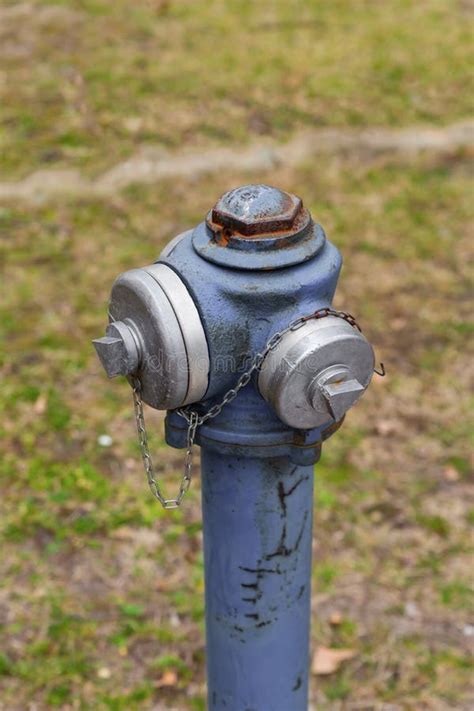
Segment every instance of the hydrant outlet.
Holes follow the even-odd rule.
[[[109,308],[109,316],[112,322],[107,328],[105,337],[97,339],[94,344],[102,364],[109,377],[132,374],[140,380],[142,399],[156,409],[172,409],[201,399],[207,390],[209,369],[209,354],[206,338],[197,308],[186,286],[176,273],[164,264],[153,264],[141,269],[134,269],[120,275],[113,285]]]
[[[294,427],[305,429],[322,426],[329,421],[339,421],[347,410],[356,402],[366,389],[372,377],[374,365],[374,355],[372,347],[364,336],[347,322],[335,317],[330,316],[320,320],[309,321],[299,330],[286,335],[277,347],[268,354],[262,366],[259,378],[259,389],[264,398],[273,406],[281,420]]]

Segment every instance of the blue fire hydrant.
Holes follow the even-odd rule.
[[[126,375],[133,388],[138,431],[144,464],[152,491],[167,509],[178,506],[190,484],[193,444],[201,446],[202,499],[205,575],[208,691],[208,708],[213,711],[306,711],[308,700],[308,687],[313,489],[313,466],[320,456],[322,442],[339,427],[347,410],[364,394],[374,371],[374,353],[351,315],[331,309],[341,264],[341,256],[296,196],[266,185],[247,185],[224,194],[200,225],[170,241],[155,264],[119,275],[112,290],[106,336],[93,342],[108,376]],[[148,448],[142,401],[154,408],[167,410],[166,439],[171,446],[186,449],[184,474],[177,498],[166,500],[158,484]]]

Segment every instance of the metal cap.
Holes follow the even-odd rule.
[[[250,184],[234,189],[222,195],[203,223],[194,230],[192,239],[194,248],[201,256],[210,261],[222,265],[241,269],[262,270],[284,267],[300,263],[312,258],[326,242],[324,232],[320,226],[314,223],[308,210],[304,207],[301,199],[293,194],[265,184]]]
[[[210,213],[211,219],[207,221],[210,226],[220,226],[247,237],[278,232],[293,230],[299,216],[303,209],[302,201],[299,197],[279,189],[263,184],[256,184],[239,187],[224,194],[218,201]]]
[[[274,408],[279,417],[288,425],[301,429],[310,429],[340,420],[348,409],[353,406],[366,389],[372,377],[374,365],[373,349],[365,337],[348,323],[336,317],[329,316],[315,321],[309,321],[301,328],[284,336],[278,346],[268,354],[262,365],[258,383],[261,394]]]
[[[170,409],[201,400],[207,390],[209,369],[209,356],[206,338],[198,311],[186,286],[174,271],[164,264],[154,264],[141,269],[131,270],[120,275],[113,285],[110,302],[109,312],[112,322],[107,328],[105,337],[97,339],[93,342],[101,362],[109,377],[134,374],[140,380],[142,399],[155,409]]]

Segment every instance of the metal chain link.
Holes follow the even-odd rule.
[[[192,464],[193,448],[198,421],[198,417],[197,413],[190,413],[188,424],[186,453],[185,460],[184,471],[177,497],[173,499],[167,499],[163,496],[160,486],[155,477],[154,467],[150,454],[141,395],[141,383],[136,377],[133,382],[133,398],[137,430],[140,448],[143,462],[150,490],[153,494],[160,502],[164,509],[173,509],[179,507],[184,496],[190,487],[192,471]]]
[[[219,415],[224,407],[235,399],[240,391],[248,384],[253,374],[259,370],[266,356],[279,345],[286,334],[298,330],[308,321],[332,316],[343,319],[353,327],[362,330],[351,314],[329,308],[322,308],[306,316],[299,317],[291,322],[286,328],[273,334],[266,344],[264,349],[253,357],[250,366],[238,379],[235,385],[225,393],[221,400],[202,415],[188,407],[175,409],[176,413],[185,419],[188,425],[184,471],[177,497],[173,499],[166,499],[163,495],[155,476],[153,464],[149,449],[141,395],[141,383],[136,377],[133,381],[133,399],[138,437],[142,458],[150,489],[153,494],[160,502],[165,509],[178,508],[191,483],[193,450],[197,428],[207,421]]]

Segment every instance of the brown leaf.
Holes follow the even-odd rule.
[[[171,669],[167,669],[163,674],[159,680],[155,683],[155,687],[158,688],[172,687],[176,685],[178,681],[178,676],[175,670]]]
[[[397,432],[398,424],[396,420],[380,419],[375,423],[375,429],[376,433],[382,436],[388,436]]]
[[[342,614],[337,611],[333,611],[335,612],[332,612],[329,618],[329,623],[333,626],[338,626],[342,624],[343,618]]]
[[[450,465],[448,466],[447,466],[443,473],[445,479],[450,482],[454,482],[459,481],[460,477],[459,473],[456,468]]]
[[[321,646],[317,648],[312,661],[312,672],[316,675],[328,675],[337,671],[343,662],[351,659],[356,656],[357,652],[352,649],[334,649]]]
[[[399,317],[395,318],[390,321],[390,325],[391,329],[398,331],[402,330],[407,324],[407,320],[405,318]]]

